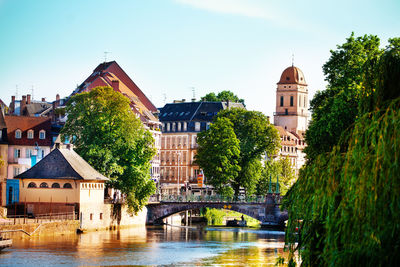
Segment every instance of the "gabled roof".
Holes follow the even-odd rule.
[[[16,178],[21,179],[62,179],[85,180],[99,180],[103,181],[110,180],[98,172],[92,167],[81,157],[77,153],[71,149],[63,148],[56,148],[44,158],[31,168],[16,177]]]
[[[51,110],[52,106],[52,104],[45,102],[37,101],[33,102],[29,103],[31,104],[26,104],[26,110],[27,114],[25,115],[30,116],[41,115],[43,112]]]
[[[1,130],[5,128],[7,128],[4,116],[4,111],[0,106],[0,130]]]
[[[102,78],[108,74],[112,74],[118,78],[131,92],[137,96],[137,97],[149,111],[153,112],[157,112],[156,108],[141,90],[125,72],[117,63],[116,61],[112,61],[106,62],[100,64],[95,68],[93,72],[73,93],[74,94],[89,90],[100,85],[95,82],[98,78]],[[105,85],[111,86],[109,82],[105,82]]]
[[[47,117],[38,117],[24,116],[6,115],[5,118],[7,129],[8,140],[10,145],[21,145],[34,146],[36,142],[40,146],[51,146],[51,118]],[[18,129],[22,131],[22,139],[15,139],[15,131]],[[27,137],[27,130],[34,130],[34,139],[28,139]],[[46,133],[45,139],[39,139],[39,132],[44,129]]]

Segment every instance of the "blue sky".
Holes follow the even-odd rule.
[[[116,60],[158,108],[175,99],[190,99],[194,95],[191,89],[195,88],[195,96],[199,98],[209,92],[229,89],[245,100],[249,109],[261,111],[271,116],[275,108],[275,96],[276,84],[283,70],[290,65],[293,52],[295,65],[303,69],[311,96],[318,90],[324,89],[325,83],[321,67],[329,57],[329,50],[344,42],[353,30],[356,35],[373,34],[380,36],[383,46],[389,37],[400,37],[400,0],[362,1],[305,1],[231,0],[192,0],[62,1],[0,0],[0,81],[0,98],[8,104],[18,88],[18,96],[30,93],[33,85],[35,100],[44,97],[53,101],[57,92],[63,97],[69,95],[77,85],[81,83],[104,58],[104,51],[109,51],[108,60]]]

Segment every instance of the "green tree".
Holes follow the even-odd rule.
[[[306,140],[307,146],[305,150],[308,159],[312,160],[321,153],[329,152],[338,142],[341,135],[345,130],[351,128],[358,114],[359,104],[363,94],[362,86],[366,76],[370,75],[373,71],[370,67],[370,63],[376,61],[382,51],[379,47],[380,41],[377,36],[367,35],[355,38],[353,33],[343,45],[337,46],[337,50],[331,50],[331,56],[328,61],[324,64],[323,69],[328,85],[326,90],[317,92],[309,105],[312,112],[312,119],[306,133]]]
[[[270,160],[265,162],[257,187],[257,195],[267,195],[269,188],[269,180],[271,176],[272,191],[275,192],[276,190],[276,181],[279,176],[279,187],[281,195],[285,195],[296,179],[295,171],[290,161],[287,157],[276,160]]]
[[[274,126],[270,124],[266,116],[259,112],[253,111],[249,111],[239,108],[233,108],[221,111],[215,118],[216,122],[224,118],[224,122],[229,124],[239,142],[240,153],[237,161],[240,168],[236,177],[229,182],[237,196],[241,187],[245,189],[247,194],[252,195],[255,191],[257,182],[261,174],[261,156],[265,153],[271,155],[275,154],[280,145],[280,139],[277,131]],[[203,141],[199,141],[199,150],[211,150],[205,144],[213,146],[215,142],[219,142],[225,138],[219,134],[220,137],[208,135],[206,130],[203,136],[205,140],[214,139],[216,140],[207,142]],[[206,157],[207,155],[198,155],[196,159],[199,165],[205,172],[212,160]],[[226,152],[223,150],[213,150],[217,154],[212,157],[223,157]],[[213,175],[211,172],[207,175]]]
[[[217,118],[215,122],[211,125],[209,130],[202,132],[198,134],[198,140],[199,148],[196,157],[196,163],[199,164],[204,171],[209,183],[213,185],[219,194],[230,197],[233,195],[233,190],[228,186],[236,180],[241,168],[238,163],[240,152],[239,142],[234,132],[232,122],[225,118]]]
[[[302,264],[306,266],[392,266],[400,262],[399,252],[400,216],[398,209],[400,201],[400,164],[400,140],[398,136],[400,128],[400,38],[389,39],[389,45],[376,56],[364,61],[359,88],[359,103],[353,126],[341,132],[336,145],[329,151],[321,151],[301,172],[298,180],[288,193],[284,205],[288,209],[289,217],[287,233],[287,239],[293,252],[295,243],[302,257]],[[297,235],[293,234],[296,228],[301,228]],[[349,75],[358,76],[357,72]],[[333,112],[326,115],[333,116]]]
[[[217,95],[213,92],[209,93],[200,99],[203,101],[217,102],[220,101],[230,101],[244,104],[244,99],[241,99],[231,91],[227,90],[226,90],[219,92]]]
[[[146,203],[147,199],[155,190],[154,182],[149,177],[150,161],[155,154],[154,141],[149,131],[144,128],[141,122],[132,111],[128,99],[121,94],[108,87],[96,87],[90,91],[75,95],[68,101],[66,109],[68,119],[62,131],[62,135],[70,137],[75,146],[75,151],[97,170],[103,174],[111,178],[111,185],[125,194],[129,210],[134,213],[138,212]]]

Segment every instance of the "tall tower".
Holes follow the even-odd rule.
[[[284,70],[281,76],[280,80],[277,84],[276,101],[276,111],[274,114],[274,125],[283,127],[286,130],[293,133],[303,133],[306,131],[308,122],[308,89],[303,72],[298,68],[292,65]]]

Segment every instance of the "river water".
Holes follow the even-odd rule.
[[[47,236],[19,239],[13,239],[13,247],[0,252],[0,265],[11,266],[21,265],[40,266],[53,266],[57,265],[70,266],[128,266],[261,266],[273,266],[276,262],[276,258],[284,253],[283,249],[284,233],[257,229],[243,228],[207,227],[200,230],[168,226],[132,228],[116,231],[105,231],[91,232],[78,235]]]

